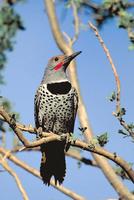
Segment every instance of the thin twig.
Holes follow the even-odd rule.
[[[114,64],[111,56],[110,53],[103,40],[99,33],[98,29],[90,22],[88,23],[90,27],[94,32],[100,43],[110,63],[112,68],[116,83],[117,88],[116,103],[116,112],[117,114],[120,110],[120,82],[118,74],[116,68]]]
[[[123,119],[122,117],[118,116],[117,115],[114,111],[113,114],[118,120],[120,124],[129,134],[126,136],[131,136],[134,140],[134,132]]]
[[[40,180],[41,178],[39,171],[34,168],[31,167],[24,162],[19,159],[13,155],[14,154],[9,153],[7,158],[13,162],[17,165],[19,166],[33,175],[39,178]],[[85,198],[77,194],[69,189],[64,187],[65,186],[55,185],[55,181],[51,180],[50,182],[51,186],[52,186],[61,192],[65,194],[71,198],[73,199],[80,200],[85,200]],[[0,153],[4,155],[7,153],[7,150],[3,149],[5,148],[0,147]]]
[[[21,182],[19,178],[15,172],[13,170],[8,164],[5,160],[1,159],[0,162],[0,163],[7,172],[8,170],[9,175],[10,173],[14,178],[18,188],[19,188],[20,191],[24,200],[29,200],[29,199],[24,188],[23,187]],[[7,153],[9,157],[9,151],[7,151],[4,156],[4,157],[7,156]]]

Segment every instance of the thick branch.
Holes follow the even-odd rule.
[[[55,14],[55,9],[53,5],[53,1],[49,0],[51,1],[47,0],[49,1],[45,1],[46,5],[46,9],[50,22],[52,25],[51,27],[53,35],[57,44],[61,50],[61,52],[64,48],[64,51],[68,52],[69,51],[69,47],[67,46],[63,36],[60,30],[60,28],[57,20],[57,16]],[[49,10],[51,9],[51,13],[47,11]]]
[[[87,165],[94,166],[95,167],[99,167],[95,161],[93,160],[91,160],[85,157],[81,156],[79,152],[74,150],[68,150],[70,151],[66,152],[66,155],[77,160],[78,161],[79,161]]]
[[[8,151],[1,147],[0,148],[0,153],[4,155],[7,155],[5,156],[17,165],[19,166],[33,175],[41,179],[39,171],[34,168],[31,167],[22,161],[18,159],[18,158],[13,155]],[[73,199],[80,200],[84,200],[84,198],[70,190],[64,187],[59,185],[55,185],[55,183],[52,179],[50,183],[54,188],[55,188],[68,196]]]
[[[99,170],[100,168],[95,161],[85,157],[81,156],[80,152],[79,151],[70,149],[67,153],[66,151],[66,156],[68,156],[80,162],[93,167],[97,167]],[[122,171],[117,168],[115,168],[113,167],[114,170],[117,175],[123,179],[125,179],[130,180],[130,179],[123,169]]]
[[[111,153],[104,149],[91,143],[90,145],[78,140],[76,140],[73,145],[71,142],[72,147],[73,146],[78,147],[88,151],[90,151],[97,154],[101,155],[113,161],[117,164],[124,169],[124,170],[128,175],[129,177],[132,181],[134,184],[134,172],[131,167],[132,166],[129,166],[127,162],[120,157],[115,153]]]

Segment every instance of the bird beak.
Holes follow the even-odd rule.
[[[64,65],[68,66],[71,61],[77,56],[81,53],[83,52],[81,51],[77,51],[79,52],[76,52],[69,56],[65,56],[64,63]]]

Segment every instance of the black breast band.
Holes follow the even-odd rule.
[[[71,86],[70,82],[66,81],[67,82],[61,82],[55,83],[47,84],[47,89],[53,94],[66,94],[70,91],[71,87]]]

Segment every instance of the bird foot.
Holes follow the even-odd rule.
[[[69,148],[71,143],[74,142],[75,138],[74,140],[74,136],[73,133],[67,133],[66,138],[65,151],[68,151]]]
[[[37,140],[43,137],[42,134],[43,132],[42,127],[39,127],[37,130],[36,138]]]
[[[62,134],[61,133],[60,138],[61,141],[66,140],[66,134]]]

